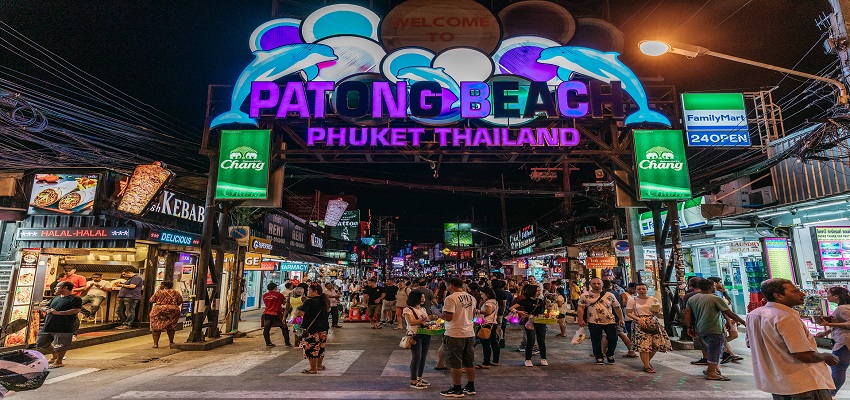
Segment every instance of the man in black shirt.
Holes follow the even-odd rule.
[[[369,318],[371,325],[371,329],[380,329],[382,326],[380,322],[380,316],[382,308],[382,302],[385,297],[385,294],[383,288],[377,287],[377,283],[374,278],[369,280],[367,287],[363,289],[364,298],[363,300],[367,307],[367,317]]]
[[[382,322],[390,324],[394,323],[395,312],[398,288],[395,284],[393,279],[387,279],[385,286],[383,289],[385,294],[383,301],[382,318]]]
[[[37,337],[36,349],[42,353],[51,356],[49,368],[59,368],[64,366],[63,361],[65,355],[71,346],[75,320],[82,307],[82,300],[73,294],[74,285],[69,281],[57,283],[54,290],[56,294],[44,310],[46,317]]]

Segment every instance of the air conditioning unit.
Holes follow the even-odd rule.
[[[757,189],[752,189],[747,192],[742,192],[742,206],[747,207],[747,206],[752,207],[760,206],[774,203],[776,200],[774,192],[772,187],[764,187]]]

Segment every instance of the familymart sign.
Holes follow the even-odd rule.
[[[687,133],[687,142],[689,146],[698,147],[747,147],[751,145],[747,122],[748,124],[743,95],[739,93],[690,93],[682,95],[685,128]]]

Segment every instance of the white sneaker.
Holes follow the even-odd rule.
[[[540,365],[543,366],[548,366],[548,363],[546,359],[541,359],[541,361]]]
[[[525,360],[524,366],[525,365],[527,367],[532,367],[533,365],[532,361],[530,360]]]

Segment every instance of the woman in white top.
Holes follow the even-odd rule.
[[[398,326],[393,330],[399,330],[403,329],[402,322],[403,318],[402,317],[404,308],[406,308],[407,299],[411,290],[408,286],[408,282],[402,279],[397,283],[398,289],[396,296],[396,319],[398,322]]]
[[[818,337],[823,337],[831,333],[834,341],[833,352],[839,359],[839,363],[831,367],[832,377],[835,385],[835,389],[831,391],[833,397],[837,395],[838,390],[840,390],[846,379],[847,370],[850,365],[850,350],[847,346],[850,332],[850,293],[846,288],[838,286],[833,286],[827,292],[827,299],[830,303],[834,303],[838,304],[831,316],[823,318],[820,324],[828,328],[825,332],[817,334]]]
[[[431,336],[417,333],[419,328],[424,326],[428,319],[427,311],[422,306],[425,299],[422,293],[418,291],[412,291],[407,298],[407,306],[402,313],[407,325],[407,334],[414,337],[415,343],[410,348],[412,356],[410,364],[410,387],[416,389],[425,389],[431,384],[422,378],[427,355],[430,346]]]
[[[665,352],[672,351],[671,343],[657,316],[661,311],[661,304],[656,298],[647,296],[647,286],[642,283],[637,283],[636,288],[637,295],[631,298],[626,307],[627,315],[635,322],[632,326],[634,330],[635,340],[633,341],[634,351],[638,351],[644,366],[644,372],[651,373],[656,372],[651,365],[651,360],[657,352]]]
[[[483,360],[482,364],[476,365],[476,369],[489,369],[491,365],[495,367],[499,365],[500,352],[498,326],[496,323],[498,311],[498,303],[495,297],[495,292],[490,287],[483,287],[479,289],[482,299],[482,305],[480,309],[476,314],[482,318],[482,327],[490,327],[491,331],[489,339],[481,339],[483,354]]]

